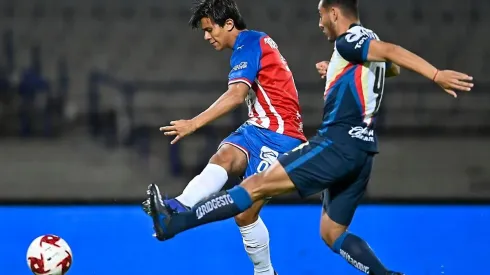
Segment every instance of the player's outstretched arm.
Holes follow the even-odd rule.
[[[439,70],[424,59],[417,55],[397,45],[376,40],[370,40],[369,47],[367,54],[367,61],[387,61],[392,62],[400,66],[418,73],[435,82],[440,86],[448,93],[455,97],[458,97],[454,90],[466,91],[470,91],[473,86],[472,77],[466,74],[460,72],[449,70]]]
[[[329,61],[321,61],[315,64],[317,71],[323,80],[326,76],[327,70],[328,69]],[[385,75],[387,77],[394,77],[399,75],[400,73],[400,68],[397,64],[390,63],[389,66],[387,64],[387,69]]]
[[[241,82],[233,83],[228,86],[228,90],[209,107],[208,109],[192,119],[195,123],[198,129],[228,113],[236,108],[245,101],[249,90],[249,86]]]
[[[389,78],[391,77],[395,77],[399,75],[400,75],[400,66],[397,65],[393,63],[390,63],[389,66],[386,71],[385,76],[385,77]]]
[[[211,122],[228,113],[244,102],[249,90],[249,86],[241,82],[230,84],[228,90],[220,97],[206,110],[192,119],[188,120],[179,120],[170,122],[170,126],[161,127],[160,130],[166,135],[175,137],[170,144],[174,144],[179,140]]]

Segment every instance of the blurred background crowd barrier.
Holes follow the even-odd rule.
[[[144,196],[145,187],[152,181],[162,182],[170,195],[177,194],[206,163],[220,141],[246,119],[245,107],[203,129],[174,146],[157,129],[174,119],[191,118],[212,103],[226,88],[230,52],[218,53],[203,41],[203,34],[187,27],[191,0],[146,0],[134,1],[112,0],[0,0],[0,174],[0,200],[5,202],[62,201],[90,202],[135,201]],[[377,32],[383,40],[400,44],[426,58],[440,68],[452,68],[466,72],[475,77],[476,87],[470,94],[463,94],[456,100],[445,94],[435,84],[411,72],[403,71],[400,77],[387,81],[379,126],[381,154],[377,158],[367,198],[373,201],[490,201],[490,80],[489,1],[423,0],[370,0],[360,2],[362,23]],[[323,82],[316,73],[314,63],[330,58],[332,48],[318,28],[317,1],[236,0],[250,28],[265,31],[276,41],[291,67],[299,90],[306,134],[312,136],[321,121]]]

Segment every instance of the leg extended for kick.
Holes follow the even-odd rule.
[[[248,154],[239,148],[229,144],[223,144],[215,155],[211,158],[209,163],[202,172],[191,181],[184,190],[182,194],[175,199],[167,200],[166,203],[174,210],[178,212],[184,212],[195,205],[200,201],[215,192],[219,191],[226,183],[228,179],[228,175],[241,175],[246,168],[247,164]],[[269,245],[269,233],[263,221],[259,216],[259,212],[266,201],[257,201],[251,208],[235,217],[236,222],[238,226],[243,239],[243,244],[248,255],[253,264],[255,275],[273,275],[274,271],[271,261]]]
[[[245,211],[251,207],[254,202],[261,201],[266,198],[274,196],[294,190],[294,185],[290,180],[280,164],[277,162],[264,172],[248,178],[239,185],[229,190],[215,193],[194,206],[190,211],[174,214],[165,207],[159,207],[158,196],[155,185],[150,186],[150,198],[156,208],[154,212],[159,212],[159,220],[155,223],[158,239],[167,239],[179,233],[198,226],[212,222],[227,219],[235,216]]]
[[[198,204],[189,212],[182,215],[172,215],[168,212],[163,214],[163,219],[156,223],[160,228],[160,237],[172,236],[186,230],[204,224],[233,217],[251,207],[254,202],[292,191],[298,188],[299,193],[306,196],[320,191],[319,188],[327,182],[333,191],[339,185],[339,194],[345,194],[344,191],[352,190],[350,182],[354,181],[363,183],[362,192],[355,194],[354,206],[348,209],[337,204],[330,204],[322,218],[321,234],[326,243],[355,267],[364,272],[377,275],[396,274],[400,273],[388,272],[365,241],[353,234],[347,233],[347,229],[358,202],[364,191],[368,176],[364,183],[351,178],[352,174],[357,171],[356,176],[362,173],[363,168],[368,167],[370,173],[370,166],[365,163],[368,156],[358,156],[340,157],[339,148],[328,148],[328,143],[322,142],[313,147],[308,145],[296,152],[299,156],[289,155],[282,158],[263,173],[251,177],[244,181],[241,185],[229,190],[216,193]],[[348,216],[348,220],[333,214],[333,220],[330,216],[336,211],[344,216]],[[359,157],[359,164],[353,165],[350,161],[354,157]],[[327,151],[324,155],[316,158],[321,151]],[[337,167],[351,167],[343,171]],[[339,163],[331,163],[335,158]],[[308,161],[310,165],[302,165]],[[324,171],[328,166],[330,171]],[[281,162],[286,164],[284,168]],[[340,200],[341,196],[336,197]]]

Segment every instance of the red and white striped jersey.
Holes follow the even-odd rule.
[[[253,124],[259,127],[268,129],[275,132],[306,141],[303,131],[303,126],[297,90],[294,81],[292,73],[289,68],[286,61],[279,51],[277,45],[267,34],[260,32],[247,30],[240,33],[233,48],[233,53],[230,60],[231,70],[229,74],[229,84],[240,82],[247,84],[251,89],[246,100],[248,108],[249,123]]]

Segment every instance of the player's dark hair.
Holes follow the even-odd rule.
[[[210,19],[215,23],[222,27],[223,27],[228,19],[233,19],[236,29],[241,30],[246,29],[246,24],[242,16],[239,11],[238,7],[234,0],[202,0],[197,2],[192,9],[193,14],[190,19],[189,23],[192,28],[198,28],[200,24],[201,19],[206,17]]]
[[[322,5],[325,9],[326,8],[333,6],[337,6],[347,15],[349,15],[355,18],[359,18],[358,5],[358,0],[322,0]]]

